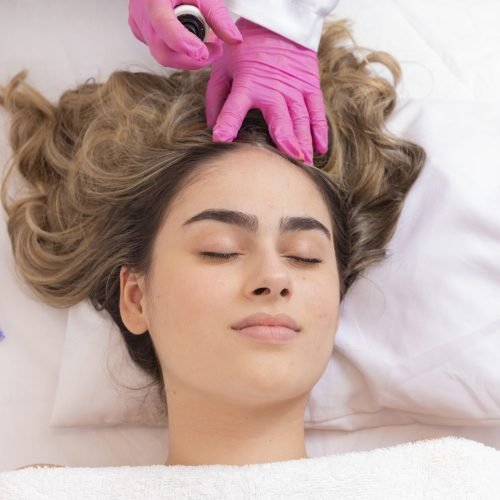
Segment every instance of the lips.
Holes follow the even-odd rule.
[[[239,330],[250,327],[256,326],[279,327],[283,327],[288,328],[296,332],[300,332],[301,330],[300,326],[290,316],[283,314],[272,315],[264,313],[256,313],[245,318],[231,326],[232,329]]]

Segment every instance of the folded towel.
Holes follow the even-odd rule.
[[[453,437],[439,439],[419,441],[365,452],[356,452],[297,460],[240,466],[217,465],[199,466],[168,466],[159,465],[86,468],[31,468],[0,473],[0,500],[28,500],[49,499],[53,500],[116,499],[232,499],[385,499],[500,499],[500,451],[468,439]]]

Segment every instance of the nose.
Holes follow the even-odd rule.
[[[283,258],[278,255],[271,255],[267,255],[258,259],[255,266],[250,271],[250,276],[247,283],[247,292],[252,296],[268,296],[268,298],[275,297],[289,297],[292,292],[292,283],[290,271],[287,267],[287,263],[283,261]]]

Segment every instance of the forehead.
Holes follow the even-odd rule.
[[[276,225],[281,217],[293,215],[305,215],[315,217],[321,221],[325,226],[330,227],[330,219],[327,207],[316,184],[298,167],[270,151],[250,146],[246,146],[234,152],[230,152],[202,165],[192,180],[176,197],[172,202],[167,215],[166,224],[179,226],[191,215],[210,208],[223,208],[255,214],[262,225],[269,224]]]

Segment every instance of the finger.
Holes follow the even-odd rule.
[[[205,101],[207,125],[210,128],[214,127],[221,110],[231,89],[231,84],[229,76],[224,70],[212,69],[207,85],[205,97]]]
[[[205,45],[207,49],[208,53],[207,59],[201,58],[196,59],[196,62],[200,64],[196,67],[205,67],[210,65],[218,59],[223,56],[223,47],[224,43],[221,39],[216,39],[212,42],[207,42]]]
[[[302,94],[299,92],[288,98],[286,98],[295,134],[304,156],[304,161],[310,165],[312,164],[313,156],[313,148],[311,130],[310,118],[308,110],[306,106],[304,98]]]
[[[314,142],[315,150],[324,155],[328,150],[328,133],[329,129],[325,111],[324,100],[322,92],[318,91],[317,93],[308,93],[304,95],[305,101],[310,117],[310,125]]]
[[[233,20],[228,10],[225,5],[224,0],[211,0],[210,2],[206,2],[200,6],[200,10],[205,19],[217,36],[225,42],[233,44],[242,42],[243,38],[239,30]]]
[[[150,52],[157,62],[166,67],[187,70],[193,70],[200,69],[210,64],[222,55],[222,47],[212,43],[208,49],[210,56],[205,60],[195,59],[190,56],[172,51],[156,34],[152,34],[154,39],[150,40],[149,46]]]
[[[216,122],[213,132],[213,138],[214,142],[231,142],[237,136],[243,122],[249,110],[252,106],[252,102],[247,87],[242,85],[235,85],[233,80],[233,84]]]
[[[171,6],[163,0],[145,0],[151,25],[157,35],[168,48],[175,52],[182,53],[194,58],[208,58],[208,50],[203,42],[192,33],[184,27],[184,25],[177,19]]]
[[[272,102],[259,108],[262,112],[265,120],[268,126],[269,132],[273,140],[279,149],[289,155],[302,161],[305,159],[296,137],[286,100],[282,94],[277,93],[273,97]]]

